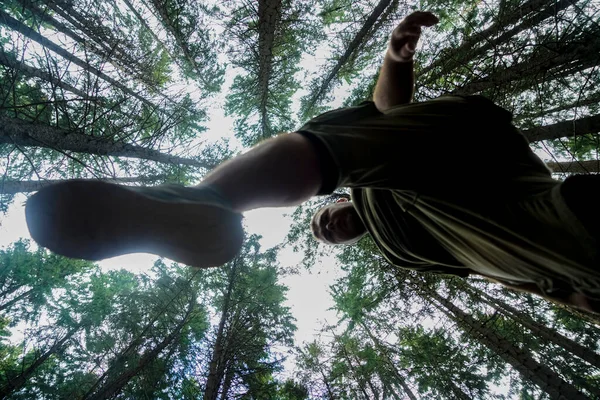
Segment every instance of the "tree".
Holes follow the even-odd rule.
[[[363,24],[334,64],[331,69],[320,83],[316,81],[311,83],[311,93],[303,100],[302,109],[302,117],[306,119],[315,116],[316,106],[323,98],[329,89],[333,82],[338,76],[344,67],[349,68],[345,65],[349,62],[356,63],[359,51],[364,50],[368,41],[373,39],[377,32],[384,24],[378,22],[379,17],[390,18],[390,13],[384,11],[396,9],[397,1],[387,0],[380,0],[379,2],[365,20]]]
[[[206,16],[203,15],[204,7],[196,3],[178,0],[152,0],[153,9],[156,13],[162,25],[172,38],[178,50],[180,50],[184,61],[180,64],[186,75],[195,78],[201,83],[201,89],[207,93],[218,92],[223,82],[224,69],[220,66],[216,56],[213,34],[204,28]]]
[[[228,50],[233,65],[243,71],[235,77],[226,102],[227,114],[236,116],[235,133],[244,145],[250,146],[277,133],[290,131],[294,125],[291,108],[291,98],[301,85],[295,76],[299,69],[299,64],[303,51],[310,52],[316,39],[320,34],[319,28],[309,16],[310,9],[316,4],[310,0],[295,2],[276,0],[260,0],[257,8],[244,4],[225,3],[228,7],[222,16],[228,19],[226,26],[233,41]]]
[[[207,400],[220,398],[225,399],[232,398],[242,393],[260,397],[261,392],[266,397],[275,390],[276,384],[270,376],[280,368],[283,358],[273,352],[272,347],[278,344],[291,344],[291,335],[295,329],[289,309],[282,305],[285,298],[285,288],[278,284],[275,266],[274,252],[270,251],[261,254],[257,236],[252,236],[245,244],[240,255],[222,269],[215,282],[220,293],[215,297],[215,307],[220,313],[219,322],[211,335],[211,352],[206,373],[206,382],[203,398]]]

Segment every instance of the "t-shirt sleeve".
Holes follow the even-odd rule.
[[[340,180],[340,166],[333,155],[328,139],[322,136],[327,136],[327,132],[323,132],[321,128],[323,126],[333,127],[337,126],[341,127],[350,124],[354,121],[357,121],[374,116],[381,115],[372,101],[365,101],[356,106],[337,109],[326,112],[312,119],[295,132],[307,138],[311,143],[316,151],[322,178],[322,185],[317,195],[325,195],[333,193],[334,190],[339,187]],[[334,133],[339,134],[339,130]]]

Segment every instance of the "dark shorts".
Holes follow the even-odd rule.
[[[392,191],[399,210],[409,213],[416,220],[463,265],[478,273],[512,283],[533,282],[548,293],[556,288],[568,286],[574,290],[600,297],[600,270],[598,264],[598,244],[567,205],[561,193],[561,182],[553,179],[549,169],[531,150],[525,137],[511,124],[512,114],[480,96],[449,96],[425,102],[399,106],[381,114],[372,103],[325,113],[304,125],[299,132],[312,141],[320,155],[324,180],[321,193],[329,193],[339,187],[381,189]],[[387,248],[395,246],[391,234]],[[394,219],[393,211],[386,218]]]
[[[517,175],[532,174],[550,176],[550,172],[541,160],[532,153],[525,138],[511,123],[511,114],[481,96],[446,96],[430,101],[399,106],[381,114],[372,102],[364,103],[360,106],[331,111],[315,118],[303,126],[298,132],[309,138],[321,154],[324,182],[321,193],[328,193],[339,187],[350,187],[387,188],[447,193],[449,189],[472,190],[475,184],[479,190],[485,189],[493,192],[498,180],[505,180]]]

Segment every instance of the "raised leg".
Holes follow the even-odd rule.
[[[26,217],[32,238],[41,245],[59,254],[70,257],[97,260],[137,252],[146,252],[164,256],[195,267],[208,267],[221,265],[235,257],[244,241],[240,213],[254,208],[297,205],[316,194],[321,183],[318,161],[311,144],[300,134],[290,134],[276,137],[221,165],[198,186],[190,188],[168,186],[143,188],[122,186],[104,182],[75,180],[43,188],[27,200]]]

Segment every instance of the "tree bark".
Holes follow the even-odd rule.
[[[558,173],[572,173],[581,174],[596,173],[600,173],[600,160],[587,160],[583,161],[561,162],[551,162],[545,163],[553,172]],[[598,367],[600,368],[600,364]]]
[[[421,70],[419,74],[422,77],[436,68],[442,68],[445,73],[465,64],[494,47],[506,41],[519,33],[536,25],[572,4],[572,0],[560,0],[556,2],[547,0],[531,0],[521,6],[514,9],[510,14],[506,13],[499,16],[497,20],[489,27],[481,32],[477,32],[467,38],[460,46],[455,49],[447,49],[448,57],[440,57],[429,65]],[[515,23],[520,23],[495,39],[490,39],[497,34],[504,28]],[[439,77],[437,75],[423,79],[419,79],[421,85],[427,85]],[[527,15],[538,10],[547,5],[549,6],[539,12],[535,13],[531,16],[525,19]]]
[[[153,103],[106,74],[77,57],[32,29],[28,27],[1,10],[0,11],[0,22],[54,52],[76,65],[106,81],[126,94],[139,100],[153,109],[158,109]]]
[[[281,20],[281,10],[282,4],[281,0],[259,0],[258,9],[258,55],[259,59],[258,78],[258,85],[260,96],[259,114],[262,138],[269,138],[272,134],[269,124],[268,104],[269,92],[269,82],[271,78],[273,64],[273,49],[276,29]]]
[[[225,337],[224,339],[225,324],[229,314],[229,307],[235,283],[237,268],[237,260],[234,260],[231,269],[227,288],[223,302],[223,306],[216,337],[213,351],[209,365],[209,372],[205,389],[203,400],[216,400],[218,395],[219,388],[223,379],[222,373],[223,369],[220,364],[222,363],[222,353],[226,350],[224,344]]]
[[[233,370],[232,372],[231,367],[227,369],[223,385],[223,389],[220,398],[220,400],[228,400],[229,389],[230,390],[234,375]]]
[[[29,66],[22,61],[18,61],[11,53],[6,52],[0,47],[0,64],[24,74],[26,76],[38,78],[48,82],[67,91],[84,98],[89,98],[87,93],[67,83],[47,72],[37,68]],[[89,100],[95,100],[94,98]]]
[[[17,302],[28,296],[35,291],[35,287],[30,289],[22,293],[10,300],[0,305],[0,312],[1,312],[10,307]]]
[[[86,20],[84,16],[76,12],[70,7],[66,10],[56,7],[52,1],[49,2],[48,6],[58,13],[91,38],[92,42],[87,40],[37,6],[32,0],[18,0],[21,5],[43,21],[51,25],[58,31],[71,38],[77,43],[85,49],[89,48],[103,60],[108,60],[113,64],[121,68],[128,74],[135,77],[141,82],[153,86],[147,79],[149,74],[144,73],[146,69],[140,62],[140,60],[133,57],[120,47],[118,40],[114,39],[112,47],[92,33],[94,31],[88,28],[94,25],[93,21]],[[67,14],[67,11],[71,12],[74,16]],[[92,41],[98,45],[93,45]]]
[[[593,105],[600,103],[600,92],[591,95],[583,99],[579,99],[573,102],[547,109],[542,109],[538,112],[530,113],[524,113],[517,115],[513,118],[513,121],[516,121],[524,119],[532,119],[541,117],[550,114],[562,111],[568,110],[575,109],[586,106]]]
[[[499,299],[492,297],[483,291],[470,285],[464,285],[471,291],[486,303],[492,307],[500,310],[506,315],[510,317],[528,329],[535,335],[549,342],[556,344],[576,356],[584,360],[597,368],[600,368],[600,355],[588,348],[583,346],[576,342],[560,334],[559,332],[551,330],[536,321],[528,315],[520,311]]]
[[[189,304],[185,315],[175,328],[170,334],[151,350],[145,352],[137,364],[133,367],[126,370],[118,376],[108,380],[106,384],[101,387],[92,395],[86,397],[86,400],[104,400],[109,399],[118,394],[127,383],[141,371],[157,358],[159,354],[177,338],[184,326],[188,323],[194,308],[195,299],[192,299]]]
[[[0,144],[11,144],[29,147],[42,147],[62,151],[70,151],[104,156],[127,157],[154,161],[167,164],[184,165],[208,169],[213,169],[215,165],[181,157],[171,155],[154,150],[121,142],[97,138],[75,131],[70,131],[46,125],[26,121],[19,119],[0,116]]]
[[[529,380],[549,395],[551,399],[564,400],[589,400],[589,398],[563,379],[556,373],[548,367],[539,363],[526,351],[518,348],[491,329],[460,309],[447,299],[441,296],[431,289],[424,289],[427,297],[433,300],[433,304],[438,306],[441,311],[458,324],[464,328],[465,332],[495,353],[502,359],[509,364],[525,378]]]
[[[42,187],[67,181],[67,179],[59,179],[57,180],[40,180],[36,181],[30,180],[26,181],[22,181],[0,180],[0,194],[11,195],[18,193],[26,193],[40,190]],[[164,176],[158,175],[145,177],[142,176],[136,177],[112,178],[103,180],[110,183],[122,184],[131,183],[150,183],[164,179]],[[97,181],[97,179],[88,179],[91,181]]]
[[[469,396],[453,382],[451,381],[447,383],[450,385],[453,395],[454,393],[454,398],[461,400],[472,400],[470,396]]]
[[[361,28],[357,33],[337,62],[322,82],[318,89],[310,94],[305,105],[304,105],[302,113],[306,119],[311,115],[314,108],[328,90],[333,80],[337,75],[341,69],[346,63],[360,47],[369,32],[379,17],[390,4],[392,0],[380,0]],[[373,35],[375,32],[371,32]]]
[[[123,0],[131,12],[135,15],[138,20],[146,29],[153,37],[157,43],[158,43],[169,56],[171,60],[175,60],[175,57],[171,53],[169,49],[153,30],[151,29],[146,20],[134,6],[130,0]]]
[[[36,370],[40,366],[50,357],[60,351],[64,344],[80,329],[80,324],[73,328],[61,339],[50,347],[51,348],[38,358],[18,376],[11,379],[7,379],[7,383],[5,387],[0,388],[0,399],[4,399],[13,392],[20,389],[27,381],[28,379]]]
[[[593,115],[595,116],[584,117],[570,121],[562,121],[554,124],[522,130],[522,132],[528,140],[530,142],[535,142],[543,140],[548,140],[582,135],[600,132],[600,115]]]
[[[600,51],[600,43],[595,39],[599,33],[589,31],[577,38],[577,43],[554,43],[540,44],[537,53],[532,55],[525,61],[494,72],[481,79],[472,81],[452,91],[451,94],[464,95],[475,94],[491,88],[498,87],[519,81],[519,89],[525,89],[541,81],[548,81],[569,75],[597,65],[597,55]]]
[[[375,346],[380,352],[380,353],[385,359],[391,370],[393,374],[396,378],[397,383],[401,386],[404,392],[409,398],[411,400],[418,400],[416,396],[407,384],[404,378],[400,374],[397,370],[392,360],[389,356],[389,352],[385,345],[383,345],[376,335],[374,335],[364,321],[358,322],[365,332],[373,342]]]

